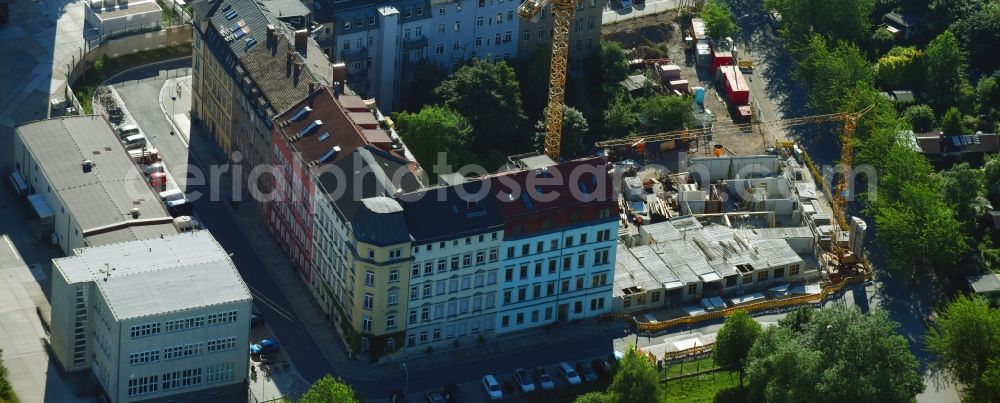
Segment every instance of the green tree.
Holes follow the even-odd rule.
[[[762,326],[744,311],[738,311],[727,318],[723,326],[719,331],[716,338],[716,342],[713,352],[713,356],[715,363],[721,366],[738,369],[740,383],[742,388],[745,374],[746,363],[749,352],[754,342],[762,330]]]
[[[624,92],[619,83],[627,78],[629,71],[627,59],[624,49],[617,42],[607,41],[601,41],[599,50],[588,56],[584,65],[584,73],[588,98],[587,102],[597,111],[603,111],[617,95]]]
[[[938,111],[942,111],[949,106],[957,104],[958,95],[965,80],[964,73],[967,65],[965,52],[961,47],[953,33],[945,31],[928,44],[925,53],[926,76],[924,80],[927,93],[933,106]]]
[[[596,392],[591,392],[578,396],[574,401],[574,403],[611,403],[612,401],[610,397],[606,393],[595,391]]]
[[[703,9],[700,15],[709,31],[710,35],[716,39],[721,39],[734,36],[737,30],[737,26],[733,18],[733,16],[728,4],[720,0],[709,0]]]
[[[523,152],[532,148],[532,136],[522,130],[523,115],[519,84],[511,67],[504,62],[491,63],[481,59],[474,59],[471,63],[460,68],[452,74],[437,87],[434,92],[443,105],[457,112],[469,120],[473,128],[474,139],[472,143],[472,150],[489,165],[500,165],[505,159],[506,155]]]
[[[764,8],[778,10],[782,16],[783,31],[787,38],[792,40],[793,45],[807,41],[810,35],[814,33],[828,37],[833,41],[843,40],[862,44],[869,36],[871,31],[871,16],[874,8],[875,0],[843,0],[834,2],[823,0],[764,0]]]
[[[4,350],[0,349],[0,401],[13,401],[15,396],[11,385],[7,377],[7,369],[4,367],[2,354]]]
[[[661,393],[658,373],[646,357],[639,353],[633,346],[623,356],[616,371],[611,384],[607,392],[611,402],[620,403],[643,402],[658,402]]]
[[[885,311],[877,310],[865,315],[855,306],[838,305],[831,308],[816,311],[800,333],[783,326],[772,326],[763,332],[751,350],[747,367],[748,393],[749,401],[789,402],[845,402],[849,401],[910,402],[925,388],[922,379],[917,371],[918,365],[905,339],[896,333],[897,323],[890,321]]]
[[[946,136],[954,136],[963,134],[962,120],[962,116],[959,110],[954,107],[952,107],[947,110],[942,118],[941,124],[942,128],[942,134]]]
[[[785,317],[779,320],[779,325],[787,328],[795,332],[801,332],[805,326],[812,318],[814,309],[807,306],[799,308],[785,316]]]
[[[563,158],[570,159],[576,158],[584,154],[587,149],[587,145],[585,144],[586,136],[589,130],[588,122],[580,111],[574,108],[563,105],[563,119],[562,132],[560,142],[560,154]],[[535,127],[537,131],[539,149],[544,149],[544,139],[546,130],[545,123],[545,118],[537,122]]]
[[[472,139],[472,127],[468,120],[456,112],[444,106],[429,105],[423,107],[418,113],[404,112],[395,114],[394,119],[398,132],[418,161],[426,168],[430,168],[438,164],[438,156],[443,154],[455,169],[474,160],[468,153],[468,147]]]
[[[93,67],[103,79],[104,76],[104,71],[106,66],[109,59],[108,55],[104,53],[101,57],[97,58],[93,61]]]
[[[969,57],[970,65],[985,71],[991,71],[1000,68],[1000,60],[997,56],[1000,52],[1000,2],[992,1],[985,1],[973,6],[974,10],[957,15],[957,19],[951,24],[950,29],[964,48],[970,50]]]
[[[986,188],[986,193],[987,197],[991,202],[993,206],[1000,207],[1000,154],[994,154],[986,157],[983,167],[984,181]]]
[[[921,105],[914,105],[907,108],[904,114],[907,120],[911,123],[913,131],[917,133],[926,133],[933,129],[935,122],[935,116],[933,110],[927,105],[919,104]]]
[[[338,378],[335,378],[329,375],[326,375],[315,382],[310,388],[298,401],[298,403],[326,403],[330,402],[347,403],[359,403],[361,400],[351,387]]]
[[[871,40],[871,47],[877,56],[887,53],[892,48],[895,41],[895,37],[889,30],[884,27],[879,27],[873,32]]]
[[[442,81],[448,77],[448,72],[437,64],[424,60],[419,63],[413,68],[411,81],[410,79],[401,93],[401,108],[406,111],[415,112],[419,111],[426,105],[434,102],[434,90]]]
[[[971,401],[1000,401],[1000,385],[995,377],[1000,369],[1000,310],[990,307],[987,301],[981,298],[960,296],[945,307],[936,324],[929,332],[926,340],[928,348],[938,356],[933,365],[965,386],[966,400]]]
[[[988,210],[989,203],[986,198],[984,170],[972,168],[968,163],[961,163],[942,173],[943,181],[942,193],[945,199],[955,207],[958,219],[964,223],[967,231],[973,230],[977,225],[977,220],[985,214]]]
[[[885,86],[892,89],[911,89],[923,79],[924,70],[923,63],[923,52],[913,47],[895,47],[890,50],[888,54],[879,59],[875,66],[875,73],[878,80]]]
[[[639,112],[638,120],[643,130],[648,131],[665,132],[680,129],[693,122],[693,112],[692,99],[684,96],[660,95],[644,99],[639,102],[638,108]]]
[[[626,136],[634,130],[637,122],[636,103],[625,93],[619,93],[611,102],[603,114],[605,131],[605,138],[618,138]]]
[[[874,70],[866,58],[854,44],[842,41],[838,43],[836,47],[831,48],[823,37],[816,35],[798,53],[801,57],[795,71],[796,76],[810,85],[810,105],[824,113],[839,113],[857,87],[871,88],[874,83]]]
[[[996,78],[992,77],[986,77],[977,82],[976,89],[977,97],[982,108],[981,109],[983,113],[987,113],[996,108],[1000,107],[1000,87]]]

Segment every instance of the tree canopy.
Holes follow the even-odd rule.
[[[447,70],[432,62],[425,60],[416,65],[413,69],[412,75],[412,79],[407,82],[401,94],[400,99],[401,109],[406,111],[415,112],[419,111],[423,106],[434,102],[434,90],[448,75]]]
[[[740,377],[740,383],[742,387],[745,371],[746,361],[751,348],[762,330],[762,326],[744,311],[737,311],[726,319],[724,324],[717,334],[716,342],[713,352],[713,356],[715,363],[721,366],[734,368],[738,370]]]
[[[861,86],[871,88],[874,83],[874,70],[865,57],[854,44],[844,41],[839,41],[835,47],[831,48],[823,37],[814,34],[799,53],[802,57],[795,71],[795,75],[810,85],[809,97],[810,105],[824,113],[840,112],[844,101],[856,87]]]
[[[641,402],[654,402],[659,401],[660,389],[659,377],[655,369],[648,359],[632,347],[623,356],[607,393],[612,402],[618,403]]]
[[[951,105],[956,105],[959,98],[961,86],[965,83],[966,55],[952,32],[946,30],[929,43],[925,51],[925,64],[926,68],[925,87],[930,103],[939,112]]]
[[[795,44],[807,40],[812,33],[825,36],[834,41],[842,40],[861,43],[869,37],[871,26],[870,17],[874,8],[875,0],[844,0],[838,1],[816,0],[764,0],[764,8],[778,10],[782,16],[783,30],[787,38]]]
[[[890,320],[885,312],[877,310],[865,315],[855,306],[837,306],[816,311],[798,333],[785,325],[768,327],[761,335],[751,350],[747,367],[748,397],[751,401],[788,402],[843,402],[852,401],[911,402],[924,388],[923,380],[917,372],[918,363],[908,348],[906,340],[895,332],[896,324]]]
[[[604,138],[620,138],[629,135],[634,129],[637,122],[636,103],[625,93],[619,93],[611,102],[603,114],[605,131]]]
[[[923,52],[913,47],[893,47],[887,54],[879,59],[875,67],[875,73],[880,83],[891,89],[913,89],[922,81],[924,72],[923,59]]]
[[[645,131],[665,132],[680,129],[686,125],[690,125],[694,120],[693,113],[692,99],[684,96],[658,95],[640,100],[638,105],[640,126]]]
[[[577,158],[583,155],[588,150],[588,145],[586,144],[589,127],[587,121],[579,110],[565,105],[563,107],[563,121],[561,138],[560,143],[560,154],[563,158],[570,159]],[[547,112],[542,120],[538,121],[535,126],[537,131],[539,150],[544,150],[545,122],[547,116]]]
[[[443,153],[453,170],[457,170],[461,165],[472,162],[473,158],[468,151],[468,147],[472,140],[472,128],[468,120],[456,112],[444,106],[429,105],[423,107],[418,113],[404,112],[395,115],[396,128],[417,160],[427,169],[433,171],[433,167],[438,164],[439,153]]]
[[[947,305],[937,321],[936,326],[932,327],[927,338],[927,346],[938,356],[933,365],[965,386],[968,401],[1000,401],[1000,383],[997,378],[1000,374],[1000,310],[990,307],[987,301],[981,298],[961,296]]]
[[[330,402],[347,403],[359,403],[361,400],[351,387],[338,378],[326,375],[315,382],[310,388],[298,401],[298,403],[326,403]]]
[[[511,67],[502,61],[494,64],[482,59],[474,59],[468,64],[458,69],[440,84],[434,91],[441,104],[457,112],[468,119],[473,128],[474,138],[472,142],[472,150],[489,165],[500,165],[507,155],[524,152],[531,149],[532,140],[527,132],[522,130],[523,115],[519,84]]]
[[[973,168],[967,163],[960,163],[948,170],[942,172],[944,198],[954,206],[959,220],[965,225],[968,233],[976,227],[976,221],[988,211],[989,203],[986,198],[985,178],[983,170]]]
[[[711,36],[716,39],[722,39],[726,37],[732,37],[737,31],[737,26],[733,18],[733,16],[728,4],[720,0],[709,0],[702,10],[700,15],[704,22]]]
[[[917,133],[925,133],[930,131],[934,128],[935,122],[935,118],[934,111],[929,106],[921,104],[922,105],[914,105],[907,108],[904,114],[907,120],[911,123],[913,131]]]

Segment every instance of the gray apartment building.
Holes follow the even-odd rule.
[[[483,58],[491,61],[510,60],[530,54],[538,45],[551,43],[552,31],[551,6],[546,7],[535,22],[524,22],[517,13],[518,0],[405,0],[401,1],[317,0],[314,4],[314,20],[320,27],[315,31],[318,43],[331,60],[347,64],[348,85],[364,98],[376,98],[381,111],[397,110],[401,85],[414,77],[408,75],[416,64],[427,60],[452,71],[470,58]],[[599,45],[601,18],[605,0],[581,0],[570,35],[571,69],[579,69],[585,56]]]

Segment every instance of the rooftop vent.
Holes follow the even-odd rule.
[[[136,219],[140,217],[140,212],[139,208],[132,208],[131,211],[131,215],[133,219]]]
[[[82,169],[84,173],[89,173],[92,169],[94,165],[94,164],[91,160],[87,159],[82,161]]]
[[[324,132],[318,137],[318,141],[322,142],[323,141],[330,137],[330,135],[328,132]]]

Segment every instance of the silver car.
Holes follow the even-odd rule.
[[[538,382],[542,389],[547,391],[555,389],[555,384],[553,380],[546,369],[542,367],[537,367],[535,370],[535,376]]]

